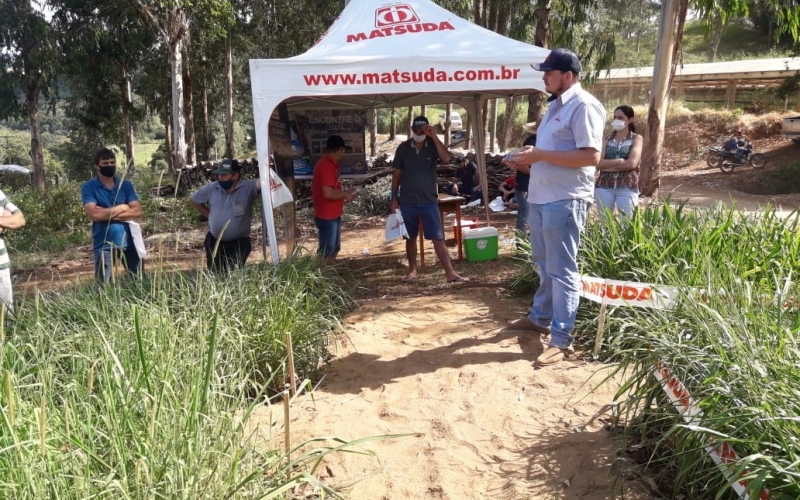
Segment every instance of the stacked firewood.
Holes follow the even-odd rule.
[[[501,194],[498,188],[509,176],[515,175],[515,171],[502,164],[503,155],[492,155],[486,152],[485,156],[487,176],[489,191],[488,199],[492,199]],[[475,162],[475,153],[470,151],[464,155],[451,155],[451,161],[446,164],[442,164],[437,168],[438,184],[441,192],[443,192],[447,183],[453,178],[459,165],[465,157],[471,161]]]
[[[202,162],[196,165],[188,166],[178,172],[178,193],[186,194],[195,190],[204,184],[212,180],[212,171],[218,167],[221,162]],[[391,174],[393,169],[392,164],[393,156],[387,153],[375,158],[367,158],[368,168],[368,173],[363,176],[351,179],[349,183],[352,186],[362,186],[372,184],[381,178]],[[503,155],[492,155],[487,153],[485,157],[489,190],[489,200],[501,194],[497,188],[505,179],[514,174],[509,168],[502,164]],[[446,184],[454,177],[459,164],[465,157],[474,162],[476,153],[470,151],[465,154],[452,154],[450,162],[439,165],[437,170],[438,182],[440,192],[444,192]],[[258,162],[255,158],[239,160],[242,170],[242,179],[259,178]],[[311,199],[310,180],[295,180],[295,195],[297,200]]]
[[[201,162],[196,165],[190,165],[178,171],[177,175],[179,192],[182,193],[189,193],[210,181],[212,176],[212,172],[219,166],[221,162],[209,162]],[[259,178],[258,161],[254,158],[238,160],[241,166],[242,179]]]

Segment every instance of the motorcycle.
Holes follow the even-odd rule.
[[[730,150],[723,147],[715,146],[710,146],[706,158],[706,162],[709,167],[714,168],[718,168],[725,173],[732,173],[737,167],[749,162],[751,166],[757,169],[764,167],[767,162],[766,156],[762,154],[752,152],[752,147],[742,148]]]

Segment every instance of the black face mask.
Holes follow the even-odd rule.
[[[99,167],[99,172],[102,176],[110,178],[114,177],[116,170],[116,166],[101,166],[103,167]]]

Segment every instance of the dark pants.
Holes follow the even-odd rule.
[[[243,266],[247,259],[251,251],[251,242],[249,237],[242,238],[230,241],[219,241],[209,232],[206,236],[204,244],[208,269],[214,271],[225,271]]]
[[[454,195],[462,196],[468,199],[468,203],[479,199],[482,197],[482,193],[481,188],[477,186],[465,188],[462,183],[455,184],[450,181],[446,186],[446,190],[447,194]],[[458,193],[455,192],[456,185],[458,188]]]

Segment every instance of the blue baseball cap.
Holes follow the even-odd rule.
[[[544,72],[554,70],[565,72],[568,71],[578,74],[581,72],[581,64],[576,54],[568,49],[560,48],[552,50],[543,62],[531,64],[532,68],[538,71]]]
[[[416,130],[428,125],[429,125],[429,123],[428,119],[424,116],[419,116],[415,117],[412,123],[412,130]]]

